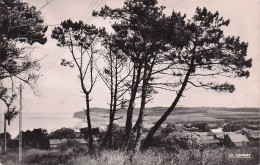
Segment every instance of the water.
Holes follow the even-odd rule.
[[[55,130],[59,129],[63,127],[75,129],[86,127],[87,127],[87,123],[81,119],[73,118],[73,113],[67,113],[63,114],[57,113],[47,113],[49,114],[43,113],[24,113],[23,116],[22,128],[23,131],[36,129],[39,128],[47,129],[48,133]],[[12,138],[18,137],[17,136],[19,132],[19,116],[18,116],[11,122],[10,127],[8,124],[7,127],[7,132],[9,132],[10,133]],[[0,132],[3,132],[3,115],[1,114]]]

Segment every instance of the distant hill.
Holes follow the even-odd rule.
[[[93,107],[95,108],[91,108],[90,112],[92,113],[92,112],[96,113],[100,113],[100,114],[104,113],[108,113],[109,112],[108,109],[102,108],[101,108]],[[85,119],[86,117],[85,111],[83,110],[81,111],[75,112],[73,116],[74,118]]]
[[[260,118],[259,113],[260,115],[260,108],[236,108],[216,107],[176,107],[174,111],[171,115],[171,116],[180,115],[185,115],[196,114],[199,118],[200,114],[202,116],[209,116],[213,117],[217,119],[228,119],[232,117],[233,115],[233,118],[240,118],[244,116],[245,119],[247,117],[251,119]],[[160,116],[166,111],[168,107],[150,107],[145,109],[145,116]],[[95,116],[99,116],[108,117],[109,115],[109,109],[95,107],[90,110],[90,113],[94,115]],[[75,112],[73,117],[75,118],[84,119],[86,118],[85,111],[77,111],[79,112]],[[126,112],[126,110],[117,111],[119,115],[124,115]],[[133,116],[134,115],[135,116],[139,114],[139,109],[135,108]]]

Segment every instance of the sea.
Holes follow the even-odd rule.
[[[41,128],[46,129],[50,134],[53,130],[54,131],[63,127],[75,129],[79,129],[82,128],[87,127],[87,124],[85,120],[76,118],[73,117],[74,113],[38,113],[23,113],[22,118],[22,130],[24,131],[36,129]],[[11,121],[10,126],[7,123],[7,132],[11,133],[11,138],[15,138],[18,136],[19,132],[19,114],[15,119]],[[0,126],[0,133],[4,132],[3,114],[0,114],[1,115]]]

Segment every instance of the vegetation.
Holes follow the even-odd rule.
[[[35,129],[32,131],[28,130],[24,132],[22,132],[23,142],[24,149],[25,148],[30,148],[45,149],[49,149],[49,141],[48,134],[47,130],[43,129]]]
[[[223,131],[226,132],[234,132],[242,129],[243,128],[248,128],[252,127],[252,125],[257,127],[253,129],[258,129],[259,131],[260,127],[260,124],[259,126],[260,122],[258,121],[253,121],[243,120],[241,121],[233,121],[228,123],[223,127]]]
[[[55,27],[52,33],[52,38],[56,39],[58,42],[57,46],[64,47],[68,47],[70,51],[71,55],[73,59],[72,62],[68,61],[64,59],[62,61],[62,66],[68,66],[73,67],[75,63],[78,70],[81,88],[84,94],[86,105],[86,110],[85,108],[87,118],[88,128],[88,132],[89,144],[90,150],[93,150],[93,140],[91,120],[90,109],[90,99],[91,101],[90,95],[97,79],[94,75],[94,70],[96,58],[96,52],[95,48],[99,33],[102,33],[103,29],[99,30],[93,25],[89,25],[85,24],[81,21],[77,22],[73,22],[72,20],[63,21],[59,27]],[[87,79],[88,83],[86,81]]]
[[[214,90],[218,92],[233,92],[235,89],[234,85],[224,82],[220,83],[216,82],[212,79],[205,79],[205,77],[226,77],[230,78],[243,77],[249,77],[249,72],[247,69],[251,67],[252,59],[246,59],[248,44],[240,41],[239,37],[229,36],[225,36],[222,28],[229,25],[229,20],[225,20],[220,16],[218,12],[213,13],[204,8],[197,8],[195,14],[191,19],[187,19],[185,15],[173,11],[170,16],[166,16],[163,12],[166,7],[157,6],[157,0],[133,0],[125,2],[122,8],[112,9],[107,6],[103,7],[99,12],[94,11],[92,15],[109,19],[114,21],[111,26],[114,30],[112,34],[108,34],[104,29],[98,29],[93,25],[89,25],[85,24],[81,21],[77,22],[70,20],[63,21],[60,26],[54,28],[52,32],[52,37],[58,41],[58,46],[64,47],[68,47],[72,56],[72,61],[62,59],[62,65],[74,67],[74,63],[79,71],[79,77],[82,91],[86,100],[86,116],[88,124],[88,139],[91,151],[93,147],[93,137],[91,124],[90,105],[90,94],[97,79],[94,75],[95,68],[110,91],[110,109],[109,126],[103,141],[103,148],[108,141],[110,148],[113,136],[112,129],[116,112],[121,109],[119,102],[121,98],[129,98],[124,101],[124,109],[128,102],[126,117],[124,141],[123,149],[129,148],[130,143],[134,143],[134,150],[137,151],[141,148],[141,140],[144,125],[143,118],[146,104],[152,99],[152,94],[156,94],[156,88],[177,91],[177,95],[173,101],[171,106],[166,109],[164,113],[149,132],[143,144],[143,148],[149,147],[151,141],[156,132],[176,107],[186,87],[191,86]],[[104,69],[104,74],[101,73],[96,63],[96,56],[99,52],[108,62],[108,67]],[[140,104],[138,118],[134,126],[132,122],[135,101],[140,97]],[[158,78],[165,75],[174,77],[172,82],[164,82]],[[95,49],[99,41],[103,47],[98,50]],[[123,70],[130,70],[122,76]],[[104,49],[105,53],[100,53]],[[87,81],[89,81],[87,88]]]
[[[107,6],[103,7],[99,12],[94,11],[93,16],[110,19],[113,32],[109,34],[106,29],[87,24],[82,21],[65,20],[52,30],[51,37],[57,41],[57,46],[69,48],[70,54],[70,60],[62,59],[61,66],[75,67],[77,71],[81,89],[85,99],[85,105],[84,112],[88,126],[80,130],[89,145],[84,147],[75,139],[78,137],[74,130],[67,128],[62,128],[50,133],[43,129],[36,129],[23,132],[23,147],[27,149],[23,164],[87,164],[144,164],[252,164],[260,160],[255,143],[250,145],[251,149],[244,147],[243,152],[239,149],[235,148],[228,149],[223,147],[208,148],[195,142],[196,138],[181,132],[174,131],[174,126],[177,122],[162,129],[162,125],[173,111],[177,111],[177,106],[186,89],[190,87],[196,87],[219,92],[232,92],[236,89],[234,85],[227,82],[211,78],[234,78],[249,77],[249,69],[252,65],[252,59],[247,59],[247,50],[248,44],[242,41],[237,37],[224,35],[223,27],[228,26],[230,21],[222,18],[218,12],[213,13],[204,8],[197,8],[193,17],[189,19],[185,15],[174,11],[167,17],[164,13],[165,6],[157,6],[158,0],[126,0],[122,8],[113,9]],[[1,32],[0,45],[1,56],[0,61],[0,80],[16,78],[32,86],[39,77],[39,62],[31,58],[31,52],[27,46],[31,47],[34,43],[45,44],[47,40],[45,34],[47,27],[43,25],[43,20],[39,11],[25,3],[18,3],[14,0],[9,1],[5,0],[0,3],[1,14],[0,19]],[[109,124],[106,131],[102,131],[92,126],[91,103],[91,95],[97,80],[99,75],[110,91],[109,114]],[[157,88],[177,92],[171,104],[159,115],[158,108],[152,109],[150,113],[145,113],[147,103],[153,99],[153,95],[157,93]],[[0,83],[0,99],[7,105],[7,112],[4,120],[10,122],[17,113],[12,104],[16,96]],[[239,121],[227,123],[224,127],[224,131],[237,131],[245,127],[260,129],[252,123]],[[208,122],[201,122],[185,123],[191,130],[194,126],[198,131],[205,132],[209,130]],[[59,144],[56,150],[51,151],[43,150],[36,150],[31,148],[49,149],[49,138],[56,139],[68,139],[63,143]],[[156,113],[160,117],[149,130],[144,130],[144,116],[150,117]],[[17,164],[17,159],[11,159],[16,151],[10,151],[1,154],[4,164]],[[229,154],[238,152],[249,154],[253,158],[247,159],[236,159],[228,158]],[[115,116],[122,110],[127,110],[119,115],[125,115],[126,119],[124,127],[115,124],[115,120],[123,118]],[[17,140],[9,139],[9,147],[14,149],[17,145]],[[102,56],[108,66],[99,66],[97,61]],[[138,115],[137,121],[133,124],[133,115]],[[139,100],[140,106],[135,106]],[[165,76],[171,79],[166,81]]]
[[[15,80],[19,80],[23,82],[33,88],[33,87],[40,75],[39,72],[40,66],[39,62],[36,58],[32,58],[31,55],[33,49],[32,45],[36,43],[45,44],[47,40],[45,34],[47,30],[47,26],[43,26],[43,19],[41,16],[41,12],[33,6],[31,6],[27,3],[21,3],[14,0],[2,0],[0,3],[0,12],[1,10],[0,19],[0,55],[0,100],[4,102],[6,106],[6,111],[4,115],[4,131],[6,131],[6,120],[10,126],[10,122],[18,113],[15,106],[13,104],[14,99],[16,99],[16,87]],[[11,82],[4,85],[3,82],[7,80],[7,79]]]
[[[63,139],[61,138],[68,139],[72,139],[76,138],[76,135],[74,130],[72,129],[63,127],[63,128],[56,130],[50,133],[50,134],[49,138],[54,139]]]
[[[183,165],[187,164],[199,165],[203,163],[210,165],[221,165],[225,164],[246,165],[244,164],[253,165],[259,163],[259,151],[254,148],[243,148],[241,149],[237,148],[225,149],[221,147],[213,149],[209,148],[204,150],[203,151],[201,159],[201,151],[197,149],[195,151],[195,157],[191,160],[191,154],[189,150],[180,149],[178,153],[170,152],[163,150],[152,148],[138,154],[131,156],[130,157],[128,153],[116,150],[110,151],[104,151],[100,152],[96,158],[90,155],[86,154],[87,151],[81,150],[70,150],[63,152],[57,151],[35,150],[37,149],[27,150],[24,153],[24,157],[23,164],[34,164],[36,163],[40,165],[46,164],[50,165],[61,164],[67,165],[72,164],[83,165],[87,163],[89,165],[112,165],[116,164],[121,165],[129,165],[133,164],[138,165],[157,165],[164,164]],[[1,155],[1,160],[3,164],[9,165],[18,164],[17,152],[13,151],[9,151]],[[251,159],[241,159],[229,158],[230,154],[243,154],[250,154]]]

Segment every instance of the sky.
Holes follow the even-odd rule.
[[[234,83],[236,90],[232,93],[219,93],[212,91],[207,91],[197,88],[192,88],[186,91],[180,101],[178,106],[197,107],[203,106],[210,107],[260,107],[260,22],[260,1],[254,0],[163,0],[159,0],[159,5],[166,6],[165,13],[168,14],[174,10],[182,13],[186,13],[188,18],[191,18],[197,6],[201,7],[205,7],[212,12],[219,11],[220,15],[226,19],[230,19],[230,25],[224,29],[225,35],[229,35],[240,36],[241,40],[249,43],[248,52],[248,58],[253,58],[253,66],[250,70],[250,78],[226,79],[226,81]],[[54,26],[50,26],[47,32],[48,42],[44,45],[37,45],[35,50],[32,55],[38,59],[45,57],[41,62],[41,77],[38,82],[36,90],[37,96],[28,87],[24,87],[23,94],[23,111],[30,113],[64,113],[80,111],[85,107],[83,95],[80,91],[80,84],[77,76],[78,74],[76,68],[71,68],[60,66],[61,58],[65,58],[70,56],[67,49],[57,47],[55,40],[51,39],[50,34]],[[118,7],[122,7],[123,1],[119,0],[55,0],[41,10],[46,24],[51,25],[57,25],[62,21],[69,18],[75,21],[82,20],[86,22],[95,24],[97,26],[104,26],[109,27],[110,23],[99,18],[91,18],[91,9],[99,10],[103,3],[113,8]],[[101,79],[99,79],[91,95],[93,99],[91,102],[91,107],[97,107],[108,108],[109,97],[109,93]],[[167,107],[171,105],[177,93],[168,91],[160,91],[146,107],[159,106],[163,106]],[[25,0],[23,1],[40,8],[46,4],[49,0]]]

